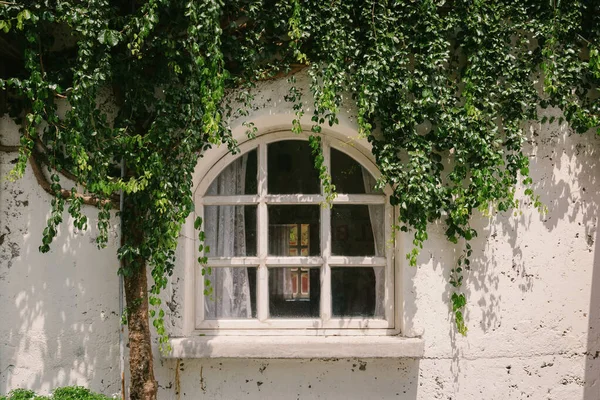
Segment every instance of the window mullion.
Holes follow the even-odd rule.
[[[385,245],[385,251],[386,259],[385,282],[384,305],[385,317],[392,328],[395,324],[394,311],[394,304],[396,304],[394,285],[395,278],[394,275],[395,271],[394,264],[394,253],[393,246],[389,246]],[[392,223],[394,220],[394,209],[388,202],[385,206],[385,214],[384,218],[385,228],[385,237],[388,238],[392,236]]]
[[[320,300],[321,308],[320,312],[323,322],[328,321],[331,317],[332,312],[331,279],[331,270],[329,264],[329,258],[331,254],[331,235],[330,231],[331,219],[331,210],[329,206],[323,206],[320,213],[321,219],[320,223],[321,227],[321,245],[323,264],[321,271],[321,296]],[[330,174],[330,148],[329,143],[322,141],[322,147],[324,160],[324,164]],[[324,189],[321,182],[321,192],[324,197]]]
[[[256,268],[256,286],[252,291],[256,308],[256,317],[241,320],[222,318],[204,321],[205,314],[204,281],[201,272],[201,266],[195,263],[190,291],[196,292],[192,311],[189,316],[190,326],[199,329],[211,329],[227,331],[227,329],[297,329],[301,331],[307,327],[322,330],[337,329],[392,328],[401,323],[402,310],[396,308],[402,297],[399,271],[395,271],[394,264],[397,247],[386,246],[383,254],[376,253],[370,256],[354,256],[332,255],[332,204],[336,204],[336,210],[344,205],[368,206],[371,224],[373,216],[370,209],[374,206],[384,208],[385,238],[389,239],[392,235],[391,227],[396,209],[389,204],[387,192],[339,194],[331,204],[325,205],[325,192],[321,181],[319,195],[312,185],[311,193],[269,194],[268,183],[268,150],[273,157],[279,154],[274,147],[269,147],[269,138],[261,138],[256,141],[256,157],[252,162],[256,167],[256,194],[246,195],[201,195],[218,174],[214,172],[200,187],[196,200],[197,214],[204,216],[205,206],[240,206],[249,205],[256,209],[256,253],[252,252],[252,256],[214,257],[208,258],[208,265],[215,268]],[[385,281],[383,301],[385,320],[381,319],[381,313],[377,310],[377,316],[349,317],[333,316],[332,267],[376,268],[376,279],[384,271]],[[270,307],[277,316],[277,302],[270,306],[270,297],[277,296],[271,300],[279,301],[279,286],[271,288],[278,294],[269,293],[269,271],[279,273],[281,268],[296,268],[298,273],[320,267],[320,297],[319,318],[296,318],[296,312],[285,318],[270,318]],[[279,206],[305,206],[295,208],[316,208],[316,204],[321,204],[319,213],[320,221],[317,229],[314,212],[310,214],[310,248],[317,247],[313,240],[320,229],[320,253],[303,253],[302,242],[298,242],[297,252],[277,251],[280,237],[276,231],[270,239],[276,241],[269,247],[269,211]],[[331,149],[330,141],[322,136],[323,165],[331,176],[331,151],[335,159],[337,153]],[[296,230],[301,236],[303,214],[277,222],[274,218],[273,223],[296,223]],[[292,284],[288,276],[283,276],[289,285],[284,287],[281,299],[285,300]],[[302,292],[302,279],[298,279],[294,292],[294,301]],[[381,285],[376,280],[376,301],[380,298]],[[355,151],[347,152],[358,160],[362,155]],[[203,255],[195,245],[196,258]],[[274,252],[281,256],[269,255],[269,249]],[[279,275],[275,275],[275,285],[280,280]],[[331,139],[331,143],[337,146],[337,139]],[[318,283],[311,279],[313,288]],[[335,254],[347,254],[343,250]],[[294,246],[290,239],[289,248]],[[215,170],[223,164],[219,162]],[[381,210],[375,215],[379,218]]]
[[[268,307],[269,302],[268,295],[268,271],[265,263],[268,253],[268,213],[267,204],[265,200],[267,193],[267,147],[266,143],[261,143],[258,147],[258,192],[259,200],[257,218],[257,236],[258,256],[260,263],[257,272],[257,318],[261,321],[265,321],[268,317],[269,312]]]
[[[204,320],[205,304],[204,306],[205,299],[204,294],[204,278],[201,273],[202,265],[198,263],[194,262],[194,275],[195,291],[197,294],[195,305],[195,326],[197,327]],[[204,250],[199,250],[199,240],[194,240],[194,252],[195,256],[193,260],[197,260],[205,255]],[[196,206],[196,211],[206,222],[206,218],[204,214],[204,207],[200,204]],[[197,233],[194,229],[194,235]]]

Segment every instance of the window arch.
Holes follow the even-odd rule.
[[[241,144],[241,154],[224,156],[211,167],[200,182],[195,193],[197,216],[203,217],[208,252],[196,254],[209,258],[204,276],[199,264],[194,265],[194,329],[202,332],[270,329],[336,331],[344,332],[393,330],[395,326],[394,249],[390,239],[394,210],[389,204],[387,191],[375,189],[377,170],[374,164],[357,149],[332,137],[322,137],[323,155],[337,193],[331,208],[322,205],[324,199],[318,174],[314,167],[307,138],[290,132],[277,132]]]

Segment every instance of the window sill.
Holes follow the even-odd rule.
[[[273,359],[314,359],[337,358],[422,358],[424,351],[424,341],[419,338],[406,338],[398,336],[201,336],[185,338],[173,338],[169,340],[172,350],[163,357],[168,358],[250,358]]]

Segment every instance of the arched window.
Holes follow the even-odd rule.
[[[330,208],[323,204],[324,198],[320,181],[308,141],[303,137],[289,133],[276,133],[262,136],[245,144],[242,154],[225,156],[211,167],[198,186],[196,194],[196,213],[204,219],[205,248],[208,261],[204,274],[200,265],[195,266],[195,330],[285,329],[353,331],[359,329],[391,330],[395,326],[393,249],[390,232],[394,214],[385,192],[375,188],[377,170],[371,161],[350,145],[332,138],[322,137],[323,153],[338,195]]]

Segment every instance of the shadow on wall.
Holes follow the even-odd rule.
[[[188,359],[186,360],[161,360],[170,372],[170,377],[159,377],[160,385],[158,398],[168,400],[194,399],[199,398],[236,400],[269,399],[293,400],[300,399],[316,399],[333,400],[364,399],[374,400],[385,399],[414,400],[418,399],[419,359],[315,359],[305,360],[253,359],[249,360],[239,359]]]
[[[534,193],[547,208],[547,213],[536,212],[531,200],[522,196],[523,189],[517,190],[517,197],[521,198],[520,207],[512,212],[495,215],[490,221],[483,217],[475,219],[474,224],[480,235],[473,242],[473,249],[483,249],[475,252],[472,262],[474,266],[466,278],[467,298],[470,290],[491,294],[486,298],[482,297],[477,301],[482,310],[481,329],[486,332],[499,326],[498,311],[501,298],[492,294],[499,288],[499,283],[508,281],[523,294],[532,292],[540,279],[539,267],[549,267],[558,270],[564,262],[576,267],[578,250],[589,253],[594,251],[600,200],[600,138],[592,131],[581,135],[574,133],[564,124],[532,124],[524,149],[530,161],[530,175],[533,180]],[[506,244],[511,251],[511,256],[505,255]],[[551,115],[557,111],[551,109],[542,112]],[[580,266],[591,270],[591,262]],[[549,238],[553,242],[538,243]],[[496,268],[500,263],[505,264],[503,268]],[[573,232],[574,237],[566,236]]]
[[[445,238],[443,223],[430,226],[430,237],[419,257],[420,269],[406,268],[403,282],[405,331],[409,336],[420,335],[424,336],[426,357],[438,357],[451,360],[451,375],[454,380],[454,394],[474,385],[466,379],[462,361],[467,354],[466,366],[470,360],[482,358],[512,358],[561,357],[581,363],[582,369],[568,372],[578,375],[572,393],[585,391],[585,400],[600,400],[600,281],[600,252],[597,235],[600,200],[600,138],[592,131],[579,136],[558,121],[551,124],[531,124],[523,150],[529,159],[534,191],[548,208],[548,213],[538,213],[523,195],[523,187],[517,190],[516,196],[523,200],[515,213],[493,213],[491,217],[476,215],[470,222],[479,234],[472,242],[471,270],[465,273],[465,283],[461,289],[467,297],[466,320],[470,330],[467,339],[457,338],[453,324],[439,321],[451,320],[450,298],[455,289],[448,284],[450,271],[462,253],[464,244],[450,245]],[[543,391],[562,387],[565,376],[551,377],[547,371],[545,383],[535,383]],[[558,110],[541,110],[540,114],[557,114]],[[426,272],[422,268],[433,268],[437,273]],[[585,383],[583,366],[586,362]],[[588,294],[591,288],[591,304]]]
[[[22,179],[13,183],[4,179],[13,164],[16,154],[0,153],[0,267],[0,395],[19,387],[33,389],[42,394],[60,386],[80,384],[107,394],[119,392],[118,333],[119,327],[115,244],[100,253],[94,245],[94,227],[85,233],[74,233],[68,222],[62,226],[49,254],[41,254],[38,250],[49,209],[50,197],[38,187],[29,168]],[[88,209],[86,213],[93,222],[96,212]]]
[[[583,400],[595,400],[600,399],[600,240],[596,240],[595,245],[594,270],[593,269],[589,314],[589,327],[587,341],[587,348],[585,354],[586,358],[585,367],[585,379],[584,396]]]

